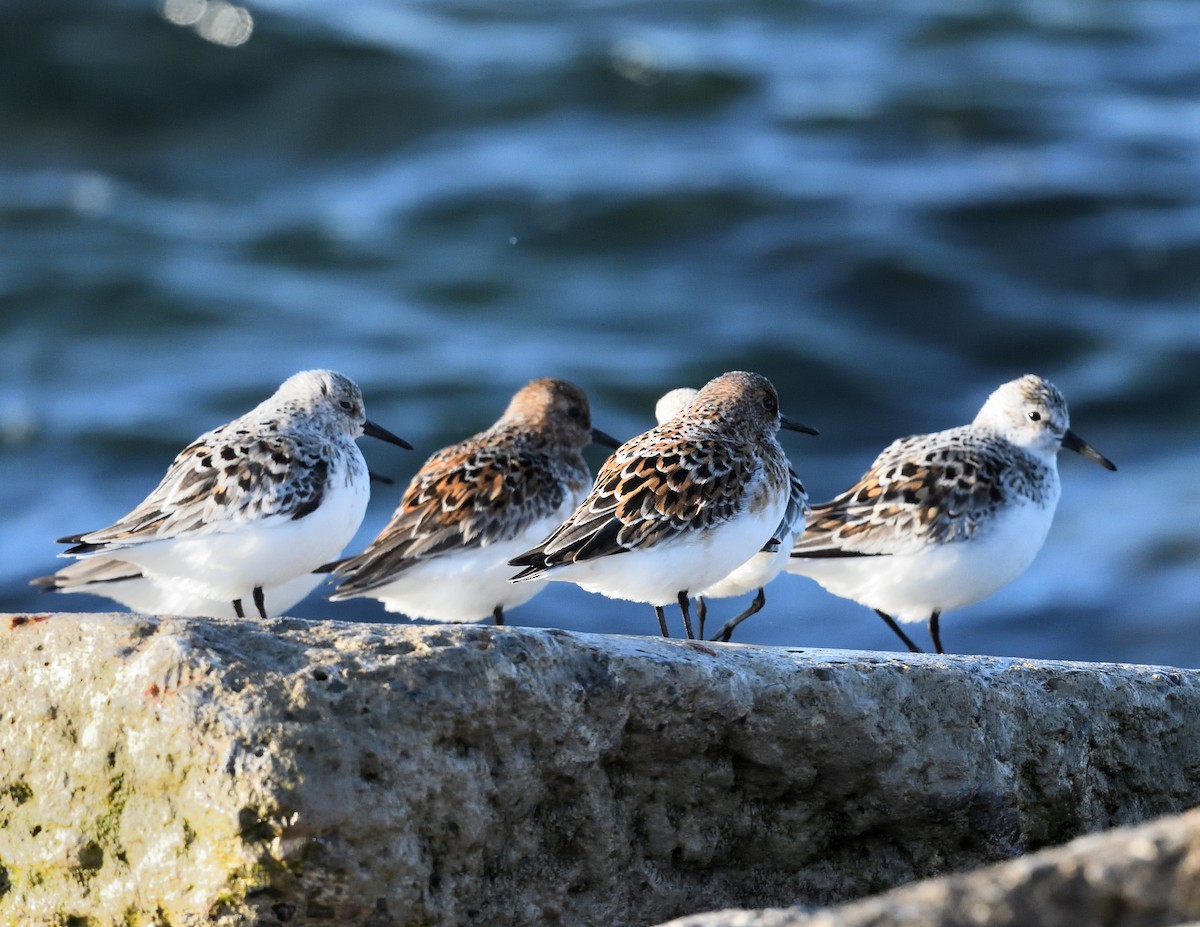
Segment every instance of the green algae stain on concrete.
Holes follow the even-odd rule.
[[[5,787],[1,793],[7,798],[12,800],[16,805],[20,805],[24,804],[32,798],[33,792],[29,785],[22,780],[17,781]]]
[[[97,839],[114,846],[119,840],[120,821],[128,799],[128,795],[125,786],[125,772],[119,772],[110,777],[109,788],[102,813],[96,820],[93,831]]]
[[[23,780],[19,779],[0,788],[0,830],[6,829],[9,825],[13,814],[19,807],[27,803],[33,796],[33,789]]]
[[[15,832],[23,828],[27,812],[21,809],[33,799],[34,791],[22,778],[0,786],[0,834],[4,842],[4,850],[7,856],[13,846],[20,843],[20,836]],[[13,865],[6,859],[0,859],[0,904],[28,878],[19,865]],[[36,837],[41,828],[35,825],[27,831],[32,837]]]

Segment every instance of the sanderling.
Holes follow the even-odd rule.
[[[757,590],[755,597],[747,608],[726,623],[711,640],[728,642],[734,630],[745,620],[760,611],[765,605],[765,585],[772,581],[787,565],[794,539],[803,533],[808,506],[807,493],[790,463],[788,469],[790,493],[785,515],[772,535],[779,543],[774,551],[761,550],[712,586],[692,593],[697,600],[698,636],[704,638],[707,607],[705,599],[735,597]],[[659,426],[677,417],[699,392],[692,388],[677,388],[663,395],[655,405],[655,416]]]
[[[781,417],[776,390],[767,379],[754,373],[729,372],[709,382],[679,416],[626,442],[605,462],[589,494],[568,519],[540,544],[509,562],[524,568],[513,580],[547,579],[567,581],[610,597],[648,603],[654,606],[662,635],[669,636],[662,606],[678,602],[688,638],[693,637],[688,606],[689,591],[709,588],[760,550],[779,546],[772,534],[785,514],[790,494],[786,459],[775,435],[781,426],[814,434],[814,430]]]
[[[82,593],[111,599],[136,612],[152,615],[167,615],[187,617],[233,617],[235,612],[231,602],[214,600],[195,591],[190,585],[173,582],[170,577],[151,578],[144,575],[140,567],[128,562],[100,557],[91,557],[71,564],[51,574],[31,580],[31,584],[47,591],[66,593]],[[305,573],[280,585],[264,588],[264,602],[271,617],[282,615],[307,596],[322,580],[322,576],[314,573]]]
[[[74,545],[59,556],[100,557],[133,563],[158,584],[179,584],[192,593],[231,603],[238,617],[244,616],[243,601],[251,596],[261,618],[268,615],[264,590],[281,586],[337,556],[361,523],[369,497],[369,470],[354,440],[363,433],[410,449],[409,444],[365,418],[361,391],[352,381],[335,372],[321,370],[300,372],[287,379],[271,397],[242,416],[203,435],[179,453],[154,491],[125,517],[109,527],[60,539]]]
[[[1065,446],[1113,471],[1117,467],[1070,430],[1066,402],[1055,386],[1038,376],[1028,375],[1001,385],[988,398],[971,425],[899,439],[886,448],[857,483],[831,501],[814,506],[806,531],[794,545],[788,571],[811,577],[829,591],[873,608],[914,653],[921,651],[895,622],[927,621],[936,652],[943,653],[938,621],[944,611],[972,604],[988,596],[1026,570],[1045,541],[1060,494],[1056,452]]]
[[[515,394],[500,419],[487,430],[433,454],[412,479],[389,523],[362,553],[326,567],[342,578],[333,601],[363,596],[379,599],[388,611],[401,612],[413,618],[461,622],[490,618],[503,625],[505,610],[529,601],[545,584],[513,585],[508,560],[548,534],[581,502],[591,484],[591,475],[580,451],[593,440],[616,448],[618,442],[591,426],[588,398],[580,388],[562,379],[544,378],[532,381]]]

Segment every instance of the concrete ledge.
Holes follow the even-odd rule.
[[[683,918],[661,927],[982,927],[1083,927],[1090,924],[1111,927],[1187,927],[1200,919],[1200,810],[1138,826],[1119,828],[964,875],[943,877],[907,886],[864,900],[812,913],[800,909],[763,911],[726,911]]]
[[[128,615],[61,615],[0,618],[0,923],[118,924],[493,925],[645,925],[708,909],[836,903],[1200,803],[1200,673],[1147,667],[761,648],[508,628],[154,619]]]

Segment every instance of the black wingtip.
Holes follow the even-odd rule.
[[[319,566],[311,572],[315,574],[327,574],[335,572],[343,564],[347,562],[351,558],[345,558],[328,562]]]
[[[835,548],[825,548],[809,551],[793,549],[790,555],[791,558],[802,559],[843,559],[882,556],[886,556],[886,554],[851,551]]]
[[[510,578],[510,582],[514,582],[530,578],[544,571],[547,566],[544,554],[539,547],[525,552],[511,559],[507,562],[510,567],[525,568]]]
[[[92,553],[105,549],[106,545],[97,543],[80,543],[62,552],[64,556],[75,556]],[[58,541],[60,543],[71,543],[73,539],[66,539]]]

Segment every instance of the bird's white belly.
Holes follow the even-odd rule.
[[[545,575],[547,579],[573,582],[586,590],[614,598],[647,603],[658,606],[676,603],[679,593],[709,588],[758,553],[778,526],[787,502],[786,495],[780,494],[779,503],[758,512],[747,512],[710,530],[672,538],[646,549],[636,549],[552,568]]]
[[[574,499],[570,504],[551,517],[536,522],[518,536],[476,548],[460,550],[425,560],[405,570],[392,582],[364,594],[380,600],[388,611],[402,613],[412,618],[449,622],[467,622],[490,618],[497,606],[507,609],[523,604],[544,588],[546,580],[541,578],[518,583],[510,582],[516,570],[507,562],[532,547],[553,531],[574,508]]]
[[[160,589],[169,590],[171,595],[198,596],[224,602],[243,598],[247,610],[254,587],[280,587],[338,557],[356,532],[364,516],[369,494],[365,479],[348,485],[340,473],[333,477],[320,506],[300,520],[281,515],[233,526],[228,530],[147,542],[101,551],[102,555],[139,565]],[[268,601],[266,606],[273,612],[280,610]]]
[[[759,551],[732,571],[725,577],[707,588],[692,594],[709,598],[724,598],[737,596],[756,591],[770,583],[786,568],[790,560],[790,552],[796,535],[795,531],[781,533],[779,549],[774,552]],[[802,533],[804,524],[803,519],[797,529]]]
[[[882,611],[903,622],[926,621],[934,611],[947,611],[970,605],[989,596],[1025,571],[1042,548],[1054,511],[1031,503],[997,514],[992,528],[965,541],[926,545],[898,554],[842,558],[791,558],[787,570],[810,577],[832,593]]]

